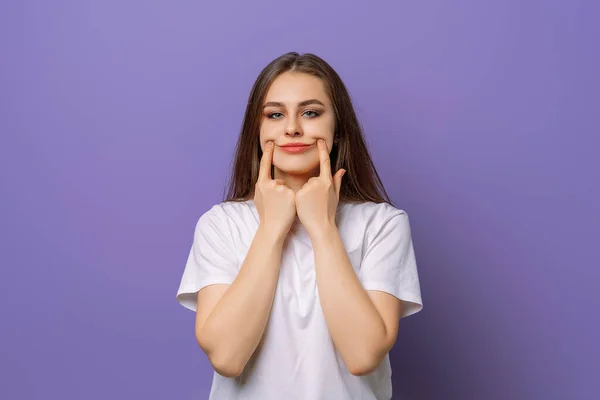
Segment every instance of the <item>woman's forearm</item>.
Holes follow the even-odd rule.
[[[336,347],[344,360],[349,371],[355,375],[361,375],[369,372],[378,366],[384,355],[384,345],[387,334],[384,322],[369,296],[362,286],[353,268],[336,227],[330,226],[318,232],[312,239],[315,258],[316,277],[321,304],[330,334]]]
[[[259,227],[243,263],[236,278],[218,302],[202,326],[197,331],[198,341],[213,365],[219,366],[220,372],[225,371],[227,375],[236,376],[240,374],[257,347],[263,334],[272,306],[280,269],[283,241],[285,237],[271,233],[263,227]]]

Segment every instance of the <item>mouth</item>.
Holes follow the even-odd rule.
[[[314,144],[294,143],[289,143],[291,144],[287,144],[279,146],[280,149],[288,153],[301,153],[311,148]]]

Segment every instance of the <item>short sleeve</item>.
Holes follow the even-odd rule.
[[[235,257],[236,253],[233,246],[226,214],[216,205],[201,216],[196,224],[192,243],[176,297],[178,302],[189,310],[196,311],[197,305],[197,292],[204,287],[214,284],[232,284],[238,272],[238,264]]]
[[[383,222],[367,247],[362,260],[360,270],[360,279],[364,289],[386,292],[403,301],[403,309],[401,318],[409,316],[418,312],[423,308],[418,274],[408,215],[403,210]]]

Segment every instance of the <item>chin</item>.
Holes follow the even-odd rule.
[[[279,158],[273,162],[274,166],[282,172],[288,174],[300,175],[304,175],[309,174],[316,170],[318,173],[319,165],[319,160],[312,157],[288,157],[284,156]]]
[[[318,170],[319,164],[309,163],[303,163],[296,162],[292,163],[278,163],[273,165],[282,172],[286,174],[300,175],[304,175],[311,174],[313,171]]]
[[[280,171],[286,174],[293,175],[312,175],[312,171],[314,171],[314,168],[288,168],[282,169],[284,168],[279,168]]]

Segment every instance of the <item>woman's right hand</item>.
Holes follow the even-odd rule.
[[[267,232],[274,233],[282,238],[287,234],[296,217],[295,194],[293,190],[287,187],[282,179],[272,179],[271,174],[271,169],[274,147],[274,143],[270,140],[264,147],[263,154],[261,158],[259,174],[255,187],[254,200],[260,219],[260,224]]]

